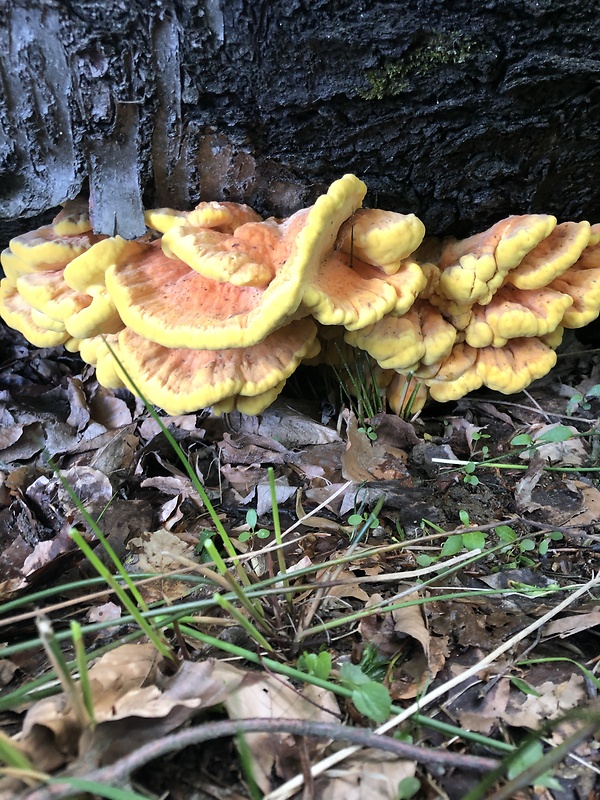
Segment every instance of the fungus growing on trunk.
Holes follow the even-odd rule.
[[[364,350],[375,363],[372,372],[395,411],[412,387],[422,384],[414,409],[424,404],[427,392],[438,401],[455,400],[482,386],[506,393],[518,392],[553,368],[563,329],[589,324],[600,312],[600,224],[561,222],[548,215],[513,216],[466,240],[422,240],[425,228],[415,216],[360,207],[367,188],[356,176],[345,175],[312,205],[283,220],[263,219],[249,207],[233,203],[202,202],[191,212],[160,208],[146,212],[147,225],[155,232],[135,241],[95,236],[82,205],[68,205],[50,225],[14,239],[1,257],[6,276],[0,287],[0,316],[38,346],[65,345],[95,367],[99,381],[110,388],[134,385],[150,400],[174,415],[211,405],[219,412],[236,409],[257,414],[271,403],[301,361],[340,365],[339,344]],[[317,322],[324,345],[318,360]]]

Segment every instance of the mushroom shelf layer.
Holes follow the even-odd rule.
[[[248,206],[232,203],[203,202],[190,212],[160,208],[146,212],[148,234],[135,242],[95,235],[84,203],[68,203],[51,224],[13,239],[0,257],[5,276],[0,285],[0,317],[38,347],[63,345],[96,367],[99,382],[112,388],[127,387],[174,415],[210,406],[221,412],[236,409],[255,415],[272,403],[300,363],[335,362],[334,337],[365,351],[378,364],[380,384],[394,409],[398,411],[408,374],[422,386],[419,403],[429,395],[439,401],[454,400],[483,385],[506,394],[518,392],[553,368],[564,328],[584,327],[600,313],[600,226],[582,222],[562,222],[547,214],[512,216],[465,240],[424,239],[425,227],[416,216],[361,207],[367,186],[353,175],[345,175],[312,205],[283,220],[262,218]]]

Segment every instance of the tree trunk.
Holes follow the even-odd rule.
[[[417,0],[409,3],[386,0],[22,0],[0,0],[0,217],[8,220],[40,214],[89,187],[95,230],[130,237],[143,233],[143,205],[166,205],[187,209],[203,198],[247,202],[264,213],[287,214],[311,202],[332,181],[347,171],[359,175],[370,186],[366,204],[420,215],[431,234],[471,232],[512,213],[549,212],[562,218],[600,220],[599,69],[600,34],[595,23],[597,5],[589,0]]]

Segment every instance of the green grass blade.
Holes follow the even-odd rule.
[[[147,795],[142,795],[132,790],[124,789],[103,784],[81,778],[73,778],[69,777],[55,780],[49,780],[48,786],[61,786],[66,784],[80,791],[99,796],[108,800],[150,800]]]

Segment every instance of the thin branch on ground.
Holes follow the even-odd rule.
[[[239,733],[259,732],[280,733],[352,742],[359,746],[375,748],[393,753],[399,757],[425,764],[466,769],[485,773],[497,768],[499,764],[498,760],[411,745],[389,737],[383,737],[370,730],[335,724],[297,720],[256,718],[243,720],[229,720],[204,724],[169,735],[141,747],[110,765],[76,777],[106,785],[121,786],[133,773],[153,760],[192,745]],[[78,795],[80,790],[59,779],[55,783],[34,789],[21,796],[21,800],[60,800]]]

